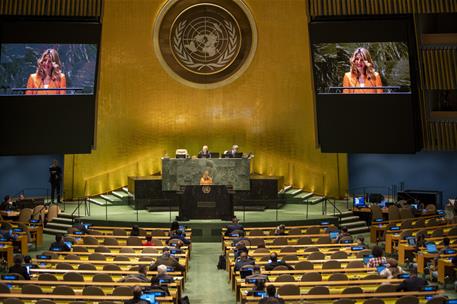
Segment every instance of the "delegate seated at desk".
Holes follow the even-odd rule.
[[[197,157],[200,158],[211,158],[211,152],[210,154],[209,149],[207,145],[205,145],[201,148],[203,149],[198,153]]]
[[[207,170],[205,170],[202,177],[201,177],[200,181],[200,185],[211,185],[213,184],[213,180],[212,179],[209,175],[209,171]]]
[[[239,146],[235,144],[235,145],[232,146],[231,150],[225,151],[224,153],[224,157],[227,158],[241,158],[242,156],[242,152],[239,152]]]

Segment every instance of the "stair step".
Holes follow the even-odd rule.
[[[129,193],[128,188],[129,187],[122,187],[122,191],[126,192],[124,193]]]
[[[367,226],[366,222],[364,221],[357,221],[353,222],[350,222],[344,223],[344,226],[349,227],[347,228],[354,227]]]
[[[292,188],[292,186],[290,185],[286,185],[288,186],[284,186],[283,191],[283,192],[287,192],[288,190]]]
[[[349,216],[345,217],[341,217],[340,220],[342,222],[347,222],[358,221],[361,219],[357,216]]]
[[[295,188],[291,188],[285,192],[287,196],[294,196],[302,192],[304,190]]]
[[[60,214],[59,212],[58,218],[66,218],[73,219],[77,217],[77,216],[72,215],[67,213],[61,212]]]
[[[111,194],[104,194],[99,196],[103,199],[109,200],[107,201],[111,202],[118,202],[122,200],[116,196],[115,196]]]
[[[67,232],[66,230],[54,229],[45,227],[43,230],[44,233],[55,235],[60,234],[66,234]]]
[[[324,200],[326,198],[322,196],[313,196],[305,200],[306,203],[311,204],[316,204]]]
[[[305,200],[313,196],[315,194],[311,192],[312,193],[306,192],[302,192],[294,196],[294,198],[299,199]]]
[[[73,219],[69,218],[62,218],[58,217],[53,219],[52,218],[52,223],[59,223],[72,225],[73,223]]]
[[[116,190],[111,192],[112,195],[117,197],[121,199],[128,198],[129,196],[129,194],[127,192],[123,191]]]
[[[100,206],[111,205],[111,202],[107,201],[104,199],[97,197],[93,198],[89,198],[88,201],[89,201]]]
[[[359,233],[363,233],[368,232],[370,231],[369,227],[365,226],[366,227],[358,227],[352,228],[348,228],[348,232],[352,234]]]
[[[65,229],[65,230],[73,225],[60,223],[55,223],[52,221],[53,222],[48,222],[46,225],[46,227],[51,227]]]

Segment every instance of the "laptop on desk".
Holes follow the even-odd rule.
[[[433,242],[429,242],[425,244],[426,248],[426,251],[431,254],[438,253],[437,247],[435,243]]]

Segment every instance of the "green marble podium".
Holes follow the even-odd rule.
[[[217,158],[190,159],[162,158],[162,191],[179,191],[181,186],[199,185],[201,176],[205,170],[209,170],[209,174],[213,179],[213,185],[220,185],[231,186],[234,191],[250,191],[250,160],[246,158]]]

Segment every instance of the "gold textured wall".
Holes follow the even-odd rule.
[[[252,169],[255,173],[285,176],[285,183],[323,194],[334,196],[344,195],[347,189],[347,170],[346,155],[323,154],[316,148],[315,135],[311,70],[307,26],[307,12],[306,1],[288,0],[245,0],[256,20],[258,32],[258,48],[254,59],[247,71],[237,80],[224,87],[208,90],[190,88],[172,79],[160,65],[154,53],[152,38],[154,19],[164,1],[154,0],[107,0],[104,5],[98,108],[97,138],[96,149],[89,155],[66,155],[65,160],[65,193],[68,198],[97,194],[127,185],[127,175],[142,175],[160,171],[160,158],[165,151],[173,155],[175,149],[185,147],[195,156],[203,144],[208,144],[211,151],[223,151],[235,143],[239,144],[243,152],[255,152]]]

